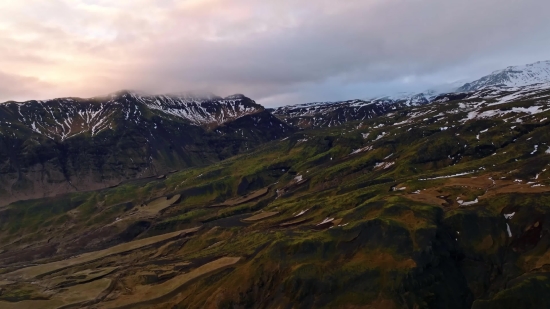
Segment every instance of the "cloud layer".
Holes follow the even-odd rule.
[[[2,0],[0,4],[0,100],[45,98],[61,96],[92,96],[124,89],[135,89],[153,93],[188,91],[209,91],[222,95],[240,92],[271,106],[310,101],[342,99],[382,94],[387,92],[413,90],[467,78],[475,78],[505,66],[550,59],[550,22],[546,12],[550,11],[550,2],[542,0],[353,0],[279,0],[275,1],[235,0],[116,0]]]

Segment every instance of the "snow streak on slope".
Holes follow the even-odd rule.
[[[254,114],[265,110],[262,106],[257,104],[252,100],[242,95],[235,95],[224,98],[214,96],[196,97],[185,95],[165,95],[149,96],[123,91],[104,97],[98,97],[89,99],[65,98],[43,101],[9,102],[0,105],[0,122],[4,122],[17,130],[18,125],[21,130],[29,129],[38,134],[43,135],[51,139],[62,140],[84,133],[95,137],[99,132],[130,122],[137,125],[144,121],[143,114],[147,109],[161,112],[160,117],[175,117],[185,120],[191,125],[204,126],[217,126],[244,116]]]
[[[62,141],[68,138],[84,133],[88,133],[94,136],[100,132],[113,126],[113,117],[119,108],[116,103],[110,101],[98,103],[85,102],[75,99],[68,98],[45,101],[32,101],[21,103],[9,103],[2,106],[12,111],[17,109],[17,113],[11,113],[12,117],[6,119],[6,113],[2,115],[4,120],[9,120],[8,122],[29,127],[34,132],[48,137],[52,139],[58,139]]]
[[[263,107],[242,95],[235,95],[224,98],[216,97],[201,98],[185,96],[169,96],[165,95],[155,96],[143,96],[132,94],[130,95],[138,101],[152,109],[159,110],[172,115],[188,120],[193,124],[198,125],[205,125],[212,124],[219,125],[234,120],[243,116],[253,114],[263,110]]]

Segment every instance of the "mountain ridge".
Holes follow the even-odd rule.
[[[545,61],[540,61],[528,64],[515,66],[509,66],[504,69],[494,71],[490,74],[482,77],[474,81],[465,84],[457,89],[457,92],[466,92],[478,90],[488,86],[515,87],[525,86],[533,84],[550,82],[550,60]]]
[[[261,106],[245,96],[237,95],[216,100],[211,97],[201,99],[177,96],[145,96],[123,91],[108,96],[85,99],[75,98],[64,98],[40,101],[10,102],[0,105],[0,189],[1,205],[19,199],[36,198],[85,189],[100,189],[130,179],[161,175],[173,170],[209,164],[246,151],[268,141],[286,136],[295,130],[279,120]]]

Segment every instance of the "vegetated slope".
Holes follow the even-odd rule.
[[[540,83],[546,83],[550,82],[550,61],[540,61],[535,63],[518,66],[510,66],[505,69],[496,71],[475,81],[468,83],[457,89],[458,92],[468,92],[478,90],[488,86],[497,86],[512,87],[525,86]]]
[[[124,91],[109,96],[89,99],[67,98],[44,101],[8,102],[0,105],[0,206],[18,199],[43,197],[71,191],[96,189],[117,184],[123,180],[164,174],[171,170],[213,163],[252,148],[264,142],[283,137],[293,130],[252,100],[241,95],[236,95],[225,98],[215,97],[197,98],[186,96],[146,96]]]
[[[0,263],[6,265],[0,276],[0,306],[9,304],[13,308],[32,301],[38,307],[64,293],[69,287],[80,287],[82,272],[119,266],[104,278],[117,278],[110,289],[85,305],[102,308],[142,306],[150,308],[356,308],[549,308],[549,296],[550,192],[550,89],[540,86],[519,87],[512,92],[498,87],[467,94],[443,95],[432,104],[402,108],[370,119],[347,122],[340,126],[303,130],[258,146],[255,150],[203,167],[192,168],[168,175],[166,179],[144,179],[107,189],[14,203],[0,210]],[[127,242],[150,244],[123,254],[101,255],[102,250]],[[19,276],[45,265],[69,266],[32,279]],[[85,264],[74,264],[71,257],[85,252],[99,259]],[[174,203],[156,212],[147,210],[162,199]],[[171,235],[165,241],[153,242],[149,237]],[[155,291],[154,298],[139,291]],[[232,263],[219,262],[224,256]]]

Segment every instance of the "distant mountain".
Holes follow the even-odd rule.
[[[413,92],[401,92],[390,95],[379,97],[375,97],[375,99],[384,99],[402,103],[408,106],[415,106],[432,102],[437,97],[441,95],[453,93],[472,92],[488,87],[519,87],[550,82],[550,61],[540,61],[535,63],[518,66],[511,66],[504,69],[496,71],[475,81],[465,83],[461,81],[434,86],[429,89],[419,93]]]
[[[324,102],[318,102],[284,106],[280,107],[273,110],[273,114],[281,119],[289,125],[302,128],[323,127],[331,127],[340,125],[346,122],[369,119],[403,108],[428,104],[436,95],[428,93],[427,94],[421,93],[416,94],[412,93],[399,93],[394,95],[362,100],[360,99],[342,101]]]
[[[490,86],[495,86],[514,87],[525,86],[533,84],[550,82],[550,61],[540,61],[535,63],[518,66],[510,66],[505,69],[496,71],[475,81],[468,83],[457,89],[458,92],[469,92],[478,90]]]
[[[423,93],[403,92],[400,92],[390,95],[374,97],[373,99],[368,99],[368,101],[374,100],[375,101],[381,100],[385,101],[400,102],[408,106],[414,106],[423,104],[428,103],[428,101]]]
[[[379,96],[367,99],[368,101],[373,99],[378,100],[382,99],[389,100],[402,103],[408,106],[416,106],[429,103],[436,97],[442,94],[455,92],[458,88],[464,84],[464,81],[456,81],[458,82],[447,83],[433,86],[426,90],[421,92],[399,92],[389,95],[383,96]]]
[[[430,87],[430,89],[424,91],[423,93],[430,102],[432,101],[438,96],[442,94],[451,93],[457,92],[457,91],[465,82],[464,80],[460,80],[454,82],[442,84]]]
[[[107,96],[87,99],[75,98],[62,98],[43,101],[7,102],[0,105],[0,205],[19,199],[41,197],[66,192],[102,188],[130,179],[164,174],[171,170],[207,164],[227,158],[265,142],[283,137],[292,132],[292,128],[272,115],[261,106],[243,95],[235,95],[224,98],[214,96],[198,97],[187,95],[144,95],[126,91],[122,91]]]
[[[478,104],[491,106],[498,105],[515,101],[530,102],[535,103],[548,101],[550,98],[550,82],[545,83],[533,84],[530,85],[513,87],[488,86],[478,90],[469,92],[462,92],[448,93],[439,95],[430,102],[433,103],[444,103],[450,101],[462,100],[464,102],[477,102]]]
[[[394,111],[436,103],[444,103],[448,101],[465,100],[474,100],[490,102],[494,104],[500,104],[515,100],[534,100],[545,97],[550,89],[550,82],[514,87],[487,86],[478,90],[466,92],[432,93],[423,93],[415,94],[405,93],[368,100],[355,100],[311,103],[285,106],[274,109],[273,114],[289,125],[302,128],[335,127],[351,121],[361,121],[384,115]]]
[[[330,102],[318,102],[294,105],[285,106],[277,108],[272,113],[278,117],[289,125],[302,128],[319,127],[330,127],[337,126],[350,121],[370,119],[387,113],[403,106],[403,102],[400,103],[391,99],[385,98],[370,100],[353,100]]]

